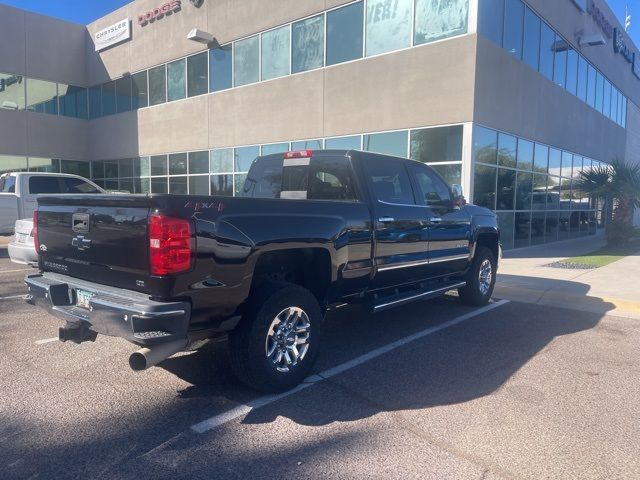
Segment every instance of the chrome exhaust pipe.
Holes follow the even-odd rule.
[[[162,343],[152,346],[149,348],[143,348],[131,354],[129,358],[129,364],[132,370],[137,371],[141,371],[156,365],[176,353],[181,351],[186,347],[187,341],[185,340],[176,340],[171,342]]]

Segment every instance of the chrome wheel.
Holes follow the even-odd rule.
[[[479,274],[479,287],[480,293],[484,296],[489,292],[491,285],[493,277],[492,269],[492,265],[489,259],[485,259],[482,263],[480,267]]]
[[[298,364],[305,356],[308,350],[311,324],[307,315],[300,307],[288,307],[280,312],[274,319],[271,324],[268,331],[265,348],[266,355],[280,372],[288,372],[290,368]]]

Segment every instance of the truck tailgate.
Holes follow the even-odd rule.
[[[39,199],[38,216],[38,240],[41,266],[43,270],[67,274],[77,278],[149,293],[153,292],[149,271],[148,236],[147,218],[151,207],[150,198],[144,196],[96,195],[51,196]]]

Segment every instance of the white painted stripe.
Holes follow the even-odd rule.
[[[508,303],[508,300],[501,300],[435,326],[431,327],[378,348],[344,363],[307,378],[304,383],[291,390],[281,394],[264,396],[198,423],[192,426],[191,430],[197,433],[204,433],[247,414],[253,410],[260,408],[305,389],[314,384],[342,373],[409,343],[461,323],[472,318],[485,313]]]
[[[35,342],[36,345],[40,345],[48,343],[51,343],[59,340],[58,337],[53,337],[51,338],[38,340],[36,341]]]
[[[21,295],[17,295],[4,297],[0,297],[0,301],[4,300],[19,299],[25,299],[27,295],[23,294]]]
[[[33,269],[16,269],[14,270],[8,270],[0,271],[0,274],[9,273],[25,272],[30,271],[35,271],[33,272],[37,271]]]

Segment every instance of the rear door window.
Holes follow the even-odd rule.
[[[7,176],[0,177],[0,192],[7,193],[15,193],[15,189],[16,177],[9,175],[5,175]]]
[[[67,177],[62,178],[66,193],[77,194],[94,194],[101,193],[96,187],[89,183],[79,178]]]
[[[365,166],[374,195],[379,201],[395,204],[405,204],[414,205],[413,193],[410,180],[403,160],[371,156],[365,159],[363,163]]]
[[[32,176],[29,180],[29,192],[32,194],[54,194],[61,193],[60,177],[42,176]]]

